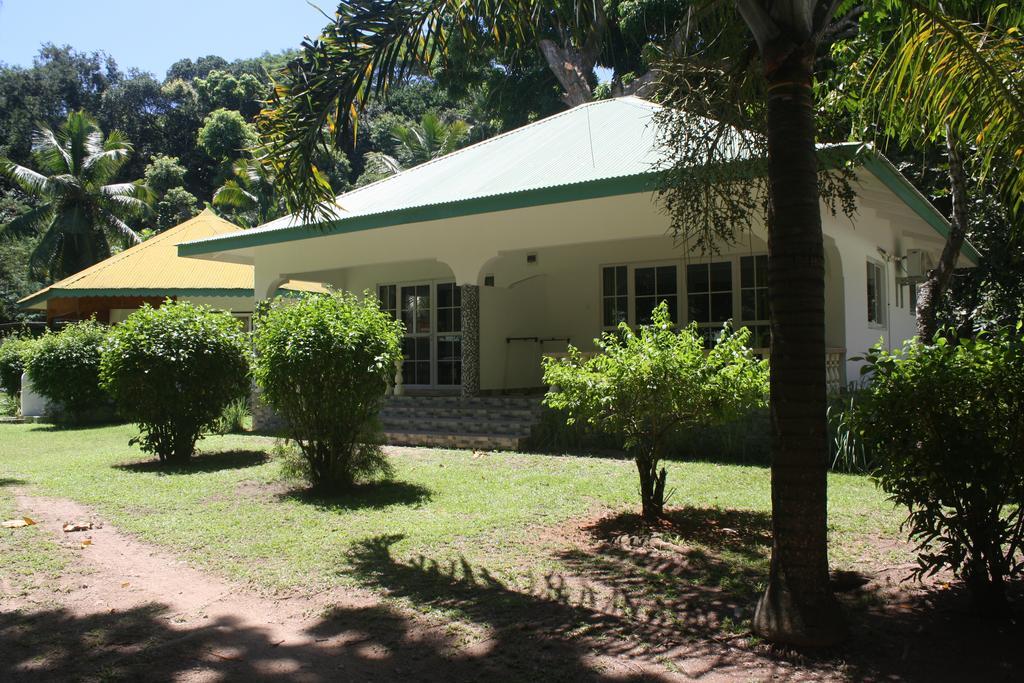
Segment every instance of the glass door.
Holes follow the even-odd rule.
[[[389,313],[405,325],[405,335],[402,343],[403,363],[403,384],[407,386],[430,387],[461,386],[462,335],[461,324],[461,290],[454,282],[436,283],[386,284],[377,286],[381,309]]]

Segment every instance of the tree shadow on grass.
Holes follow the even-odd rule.
[[[441,563],[424,556],[402,561],[392,555],[391,547],[403,538],[399,535],[381,535],[356,544],[349,556],[353,574],[367,586],[407,600],[420,609],[427,607],[486,628],[492,634],[486,650],[496,659],[507,660],[504,680],[596,680],[601,663],[594,661],[593,655],[613,656],[626,671],[646,668],[642,680],[661,680],[651,667],[661,663],[695,677],[726,672],[740,679],[786,679],[772,660],[729,644],[717,628],[724,616],[733,614],[733,603],[719,591],[691,587],[694,599],[687,605],[688,613],[680,613],[645,596],[647,576],[613,557],[607,564],[599,558],[570,559],[571,574],[553,573],[507,581],[462,558]]]
[[[634,667],[609,672],[594,661],[590,649],[573,637],[553,641],[539,640],[533,624],[508,628],[476,648],[465,648],[461,633],[420,620],[386,604],[333,608],[305,627],[301,637],[282,640],[255,615],[210,618],[200,627],[173,627],[175,614],[163,604],[151,603],[128,609],[77,614],[63,608],[0,611],[0,681],[129,680],[166,681],[183,679],[258,681],[469,681],[492,680],[593,681],[611,680],[629,682],[667,680],[663,676]],[[500,592],[483,597],[501,598]]]
[[[0,487],[19,486],[27,484],[27,482],[21,479],[0,477]]]
[[[382,481],[356,485],[352,490],[342,493],[327,494],[311,489],[295,489],[279,494],[280,499],[297,501],[325,511],[372,510],[377,510],[397,505],[412,506],[419,506],[431,500],[434,491],[421,485],[402,481]]]
[[[139,473],[181,474],[205,473],[254,467],[264,464],[269,460],[269,456],[264,451],[248,450],[233,450],[231,451],[207,452],[194,455],[187,465],[168,464],[162,463],[155,459],[136,462],[113,465],[115,469]]]

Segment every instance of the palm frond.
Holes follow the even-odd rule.
[[[1019,209],[1024,203],[1024,41],[1021,37],[1020,16],[998,6],[982,22],[952,18],[935,8],[932,3],[913,0],[905,20],[887,48],[888,59],[880,61],[869,75],[865,88],[865,99],[874,118],[883,122],[888,132],[904,142],[923,139],[932,140],[946,135],[946,131],[976,148],[982,172],[1002,172],[1005,185]]]
[[[51,188],[49,180],[46,176],[33,170],[15,163],[5,158],[0,158],[0,175],[7,179],[32,197],[41,197],[47,194]]]
[[[49,204],[34,208],[14,218],[4,226],[0,226],[0,237],[25,237],[43,233],[53,219],[53,207]]]
[[[250,210],[259,207],[259,199],[252,193],[244,189],[234,180],[229,180],[215,192],[212,201],[213,205],[219,207],[230,208],[238,210]]]
[[[273,168],[289,210],[298,211],[307,218],[327,218],[332,214],[325,203],[332,199],[330,184],[317,171],[313,158],[325,127],[336,145],[356,135],[359,117],[368,100],[384,94],[392,84],[407,76],[415,66],[428,65],[445,57],[451,33],[458,32],[464,45],[479,45],[482,41],[502,47],[519,46],[532,49],[538,32],[557,11],[564,16],[567,30],[582,34],[602,16],[603,9],[598,0],[576,0],[570,3],[554,3],[537,0],[344,0],[337,9],[337,20],[326,28],[319,39],[303,42],[301,55],[282,70],[266,108],[256,120],[267,152],[263,160]]]
[[[127,245],[139,244],[142,240],[138,233],[132,229],[129,225],[111,212],[106,210],[100,210],[98,214],[99,221],[108,234]]]
[[[61,139],[52,129],[44,124],[40,124],[38,128],[32,134],[32,150],[37,162],[46,173],[52,174],[73,172],[75,165],[73,158]]]

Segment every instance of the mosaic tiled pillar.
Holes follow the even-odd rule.
[[[462,383],[462,395],[465,397],[478,395],[480,390],[480,359],[479,308],[479,285],[461,285],[462,363],[461,371]]]

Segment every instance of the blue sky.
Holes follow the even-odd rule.
[[[304,0],[0,0],[0,62],[12,65],[29,65],[42,43],[68,44],[80,51],[102,50],[112,55],[123,70],[134,67],[151,72],[162,80],[169,65],[181,58],[215,54],[230,60],[297,47],[305,35],[316,36],[328,20]],[[332,15],[336,6],[334,0],[316,0],[315,4]]]

